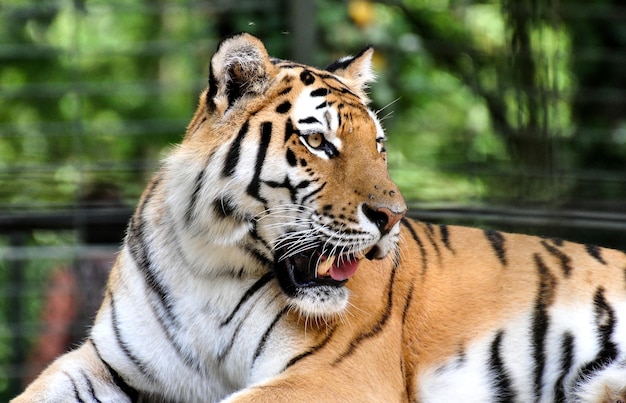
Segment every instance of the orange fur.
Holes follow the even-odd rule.
[[[601,248],[607,266],[587,255],[582,244],[565,243],[562,249],[568,256],[574,269],[570,278],[565,280],[559,262],[541,247],[542,238],[515,234],[503,234],[507,244],[507,267],[503,266],[494,254],[492,248],[477,228],[449,227],[451,251],[438,239],[434,239],[426,223],[407,221],[424,243],[422,250],[413,240],[408,230],[404,228],[400,245],[401,262],[393,275],[390,259],[379,262],[362,261],[358,274],[347,284],[351,291],[351,306],[342,319],[307,331],[317,332],[319,337],[334,331],[333,341],[312,356],[304,359],[267,384],[241,392],[228,401],[237,402],[343,401],[414,401],[421,373],[444,362],[473,340],[499,326],[515,320],[517,314],[532,310],[538,279],[533,258],[536,253],[544,260],[557,290],[552,297],[574,302],[590,298],[596,286],[605,286],[608,294],[624,296],[626,257],[622,252]],[[350,348],[350,343],[360,339],[374,328],[387,307],[387,286],[393,280],[392,310],[380,334],[364,340],[354,353],[337,364],[337,360]],[[605,402],[615,402],[614,397],[623,392],[607,389]],[[565,281],[572,282],[565,289],[559,290],[557,284]]]

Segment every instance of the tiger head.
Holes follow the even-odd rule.
[[[397,187],[390,178],[387,169],[384,132],[374,113],[367,106],[366,86],[373,78],[371,71],[372,48],[367,48],[357,55],[340,59],[323,70],[292,62],[270,58],[264,46],[258,39],[247,34],[241,34],[222,41],[211,61],[208,89],[201,95],[199,108],[189,126],[183,143],[168,162],[177,173],[170,203],[173,208],[178,208],[184,221],[197,236],[233,255],[229,270],[236,272],[248,264],[234,257],[233,247],[241,249],[259,263],[255,267],[270,268],[291,305],[308,315],[326,315],[340,312],[347,306],[348,290],[343,286],[356,271],[362,259],[383,259],[396,250],[399,233],[399,223],[406,210],[406,205]],[[182,201],[186,194],[191,201]]]

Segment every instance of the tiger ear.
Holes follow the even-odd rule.
[[[365,99],[367,99],[365,93],[369,84],[375,80],[375,76],[372,67],[372,59],[374,52],[374,50],[370,45],[354,56],[347,56],[339,59],[326,67],[326,70],[349,80],[352,87],[359,91],[360,95]]]
[[[267,89],[274,73],[274,67],[271,63],[266,49],[260,40],[249,34],[243,33],[227,38],[221,42],[211,61],[209,76],[209,87],[206,100],[207,107],[211,112],[218,111],[222,114],[238,100],[244,97],[260,95]]]

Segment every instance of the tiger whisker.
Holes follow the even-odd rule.
[[[379,113],[391,106],[397,102],[401,99],[401,97],[397,97],[397,98],[391,101],[379,109],[375,111],[375,114],[378,116]]]

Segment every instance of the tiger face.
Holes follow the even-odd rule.
[[[274,251],[274,269],[282,289],[305,311],[321,314],[343,310],[347,299],[346,289],[341,286],[355,273],[361,258],[383,258],[395,247],[399,231],[398,222],[406,209],[399,191],[387,174],[383,131],[375,116],[356,95],[350,94],[348,86],[325,73],[303,68],[291,68],[285,73],[297,86],[293,107],[287,114],[283,144],[278,145],[284,158],[282,166],[274,170],[283,174],[266,183],[273,189],[282,189],[282,194],[276,191],[275,203],[267,208],[260,217],[260,228]]]
[[[270,268],[291,305],[308,315],[326,315],[341,312],[347,306],[348,290],[343,286],[356,271],[362,258],[383,259],[395,250],[399,232],[399,222],[406,210],[406,205],[397,187],[388,176],[383,130],[374,113],[368,109],[364,87],[372,77],[370,70],[372,49],[366,49],[356,56],[340,59],[325,70],[269,58],[260,40],[244,34],[224,42],[212,60],[209,89],[201,98],[201,103],[181,148],[190,150],[183,155],[198,155],[197,149],[204,149],[213,169],[201,171],[192,189],[201,189],[198,181],[211,181],[222,185],[195,192],[194,204],[184,215],[210,234],[211,238],[244,247],[264,267]],[[206,210],[213,211],[208,223]]]

